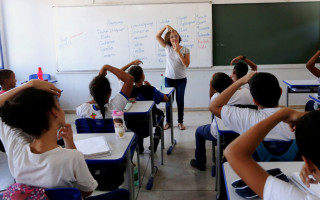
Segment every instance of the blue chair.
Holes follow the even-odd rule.
[[[112,191],[111,191],[107,193],[99,195],[86,198],[86,200],[129,200],[130,198],[130,194],[128,190],[124,189],[117,189]]]
[[[300,159],[298,155],[299,155],[299,151],[296,142],[296,140],[292,140],[290,141],[263,141],[258,147],[253,155],[253,158],[258,162],[283,161],[296,161]]]
[[[106,120],[100,119],[82,118],[80,119],[76,119],[75,123],[76,127],[77,133],[114,133],[115,131],[113,121],[113,119],[104,119]]]
[[[49,74],[43,74],[43,80],[51,80],[51,75]],[[29,81],[33,79],[38,79],[38,75],[36,74],[32,74],[30,75],[29,76]]]
[[[51,189],[45,189],[46,194],[50,200],[81,200],[81,194],[79,190],[80,189],[74,188],[53,188]]]

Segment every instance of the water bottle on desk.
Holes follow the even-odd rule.
[[[163,91],[165,87],[164,78],[163,74],[161,74],[160,79],[160,91]]]
[[[43,73],[41,67],[38,67],[38,71],[37,76],[38,74],[38,79],[43,80]]]

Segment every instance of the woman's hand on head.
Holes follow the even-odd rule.
[[[166,25],[166,29],[170,32],[174,31],[174,30],[170,25]]]
[[[61,90],[56,87],[51,83],[50,82],[36,79],[34,79],[30,81],[26,84],[29,84],[31,88],[32,87],[49,92],[50,93],[59,97],[61,96]]]

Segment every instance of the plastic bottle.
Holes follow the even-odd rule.
[[[38,79],[43,80],[43,73],[41,67],[38,67],[38,71],[37,76],[38,74]]]
[[[164,78],[163,74],[161,74],[160,79],[160,91],[163,91],[165,87]]]

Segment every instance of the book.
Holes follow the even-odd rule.
[[[310,184],[310,188],[309,188],[304,184],[300,178],[299,173],[300,172],[293,172],[290,177],[291,181],[300,189],[305,192],[317,197],[320,198],[320,184]]]
[[[97,137],[92,137],[80,140],[78,140],[74,142],[77,148],[77,150],[83,153],[85,158],[95,158],[100,157],[107,156],[111,154],[111,150],[109,146],[105,137],[103,136],[99,136]]]

